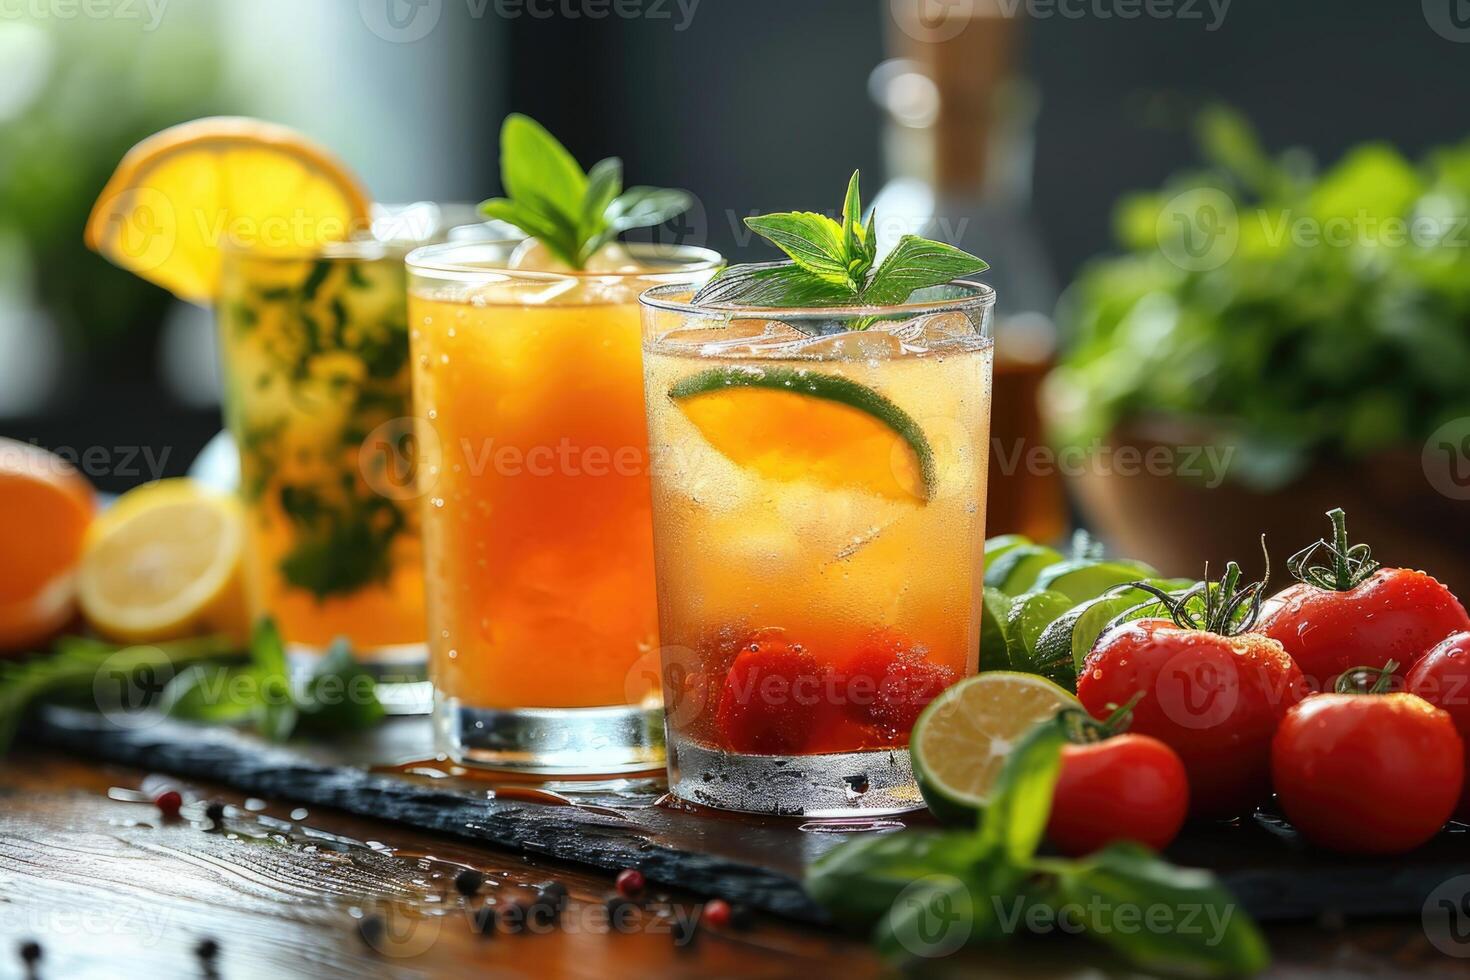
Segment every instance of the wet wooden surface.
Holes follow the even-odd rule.
[[[189,801],[178,821],[162,820],[144,797],[171,780],[143,772],[28,749],[0,764],[0,977],[25,975],[16,951],[27,938],[41,943],[40,978],[211,976],[196,950],[203,939],[219,944],[211,975],[222,977],[424,977],[879,976],[885,968],[861,942],[833,931],[761,916],[745,931],[698,930],[693,943],[677,944],[674,922],[694,916],[703,898],[673,889],[650,889],[648,905],[622,930],[610,930],[601,910],[613,876],[323,809],[303,810],[291,803],[250,799],[217,784],[176,781]],[[1435,948],[1418,921],[1402,920],[1304,923],[1269,927],[1277,976],[1464,976],[1470,961],[1450,958]],[[942,976],[1138,976],[1109,962],[1096,945],[1055,935],[991,951],[973,951],[922,964],[922,972]],[[534,895],[529,886],[551,879],[565,883],[571,898],[560,928],[481,937],[472,929],[468,912],[488,901],[507,907]],[[468,902],[453,887],[454,875],[467,866],[484,872],[486,885]],[[228,805],[219,828],[203,815],[206,800]]]

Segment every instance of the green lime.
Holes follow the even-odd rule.
[[[1158,574],[1156,570],[1141,562],[1118,560],[1099,561],[1090,559],[1076,559],[1051,565],[1044,569],[1031,587],[1031,591],[1053,590],[1067,594],[1075,603],[1094,598],[1119,585],[1152,578]]]
[[[979,670],[1009,669],[1010,665],[1007,647],[1005,625],[1011,599],[999,590],[987,587],[983,591],[981,622]]]
[[[1006,633],[1010,662],[1013,668],[1042,674],[1060,683],[1071,683],[1075,678],[1069,661],[1064,664],[1054,665],[1052,670],[1045,669],[1037,658],[1037,642],[1048,625],[1068,612],[1075,604],[1063,593],[1047,591],[1030,593],[1014,598],[1007,615]]]
[[[923,797],[936,817],[947,823],[975,825],[1012,748],[1033,727],[1066,707],[1081,707],[1076,698],[1056,684],[1038,675],[1005,671],[992,671],[969,677],[948,688],[925,709],[914,725],[910,742],[913,770]]]
[[[1039,665],[1066,665],[1073,671],[1080,671],[1083,662],[1098,638],[1116,616],[1139,603],[1141,594],[1134,589],[1123,595],[1104,595],[1086,601],[1068,611],[1045,628],[1036,643],[1035,658]]]
[[[992,565],[987,563],[984,578],[984,585],[999,589],[1009,595],[1018,595],[1028,590],[1045,568],[1062,560],[1062,555],[1054,549],[1043,545],[1020,545],[1001,554]]]
[[[1007,534],[994,537],[984,541],[984,560],[987,568],[1002,555],[1020,546],[1033,544],[1030,538],[1020,534]]]

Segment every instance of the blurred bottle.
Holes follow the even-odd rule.
[[[954,243],[986,259],[992,268],[981,277],[997,290],[996,353],[986,534],[1023,533],[1041,542],[1061,538],[1068,522],[1064,491],[1051,455],[1032,453],[1045,445],[1037,398],[1040,381],[1053,364],[1057,336],[1051,316],[1057,297],[1057,283],[1030,210],[1034,122],[1038,100],[1033,86],[1013,73],[1013,58],[1019,39],[1019,19],[1004,15],[999,0],[955,4],[924,0],[890,0],[889,48],[894,57],[875,68],[869,90],[886,115],[882,146],[889,180],[877,196],[880,248],[909,232]]]

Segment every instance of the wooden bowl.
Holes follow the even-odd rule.
[[[1212,488],[1200,481],[1142,467],[1086,466],[1068,477],[1085,518],[1115,554],[1143,559],[1170,575],[1201,577],[1206,559],[1216,578],[1230,559],[1238,561],[1250,576],[1261,571],[1260,534],[1265,533],[1271,558],[1272,591],[1287,584],[1286,558],[1303,546],[1332,533],[1325,512],[1339,506],[1347,512],[1350,541],[1370,543],[1375,558],[1387,566],[1405,566],[1426,571],[1470,601],[1470,502],[1451,499],[1432,487],[1421,465],[1421,448],[1416,446],[1386,452],[1355,462],[1321,461],[1285,487],[1269,492],[1256,491],[1228,478]],[[1158,422],[1129,424],[1116,430],[1105,446],[1115,460],[1119,450],[1134,450],[1145,460],[1152,449],[1159,460],[1168,452],[1181,461],[1187,446],[1220,445],[1217,434]]]

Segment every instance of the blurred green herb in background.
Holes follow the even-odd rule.
[[[1319,458],[1354,459],[1393,448],[1413,448],[1444,421],[1470,414],[1470,144],[1435,149],[1415,164],[1386,144],[1359,145],[1321,175],[1299,149],[1270,157],[1240,115],[1217,108],[1202,115],[1198,135],[1210,168],[1174,177],[1161,190],[1125,197],[1116,209],[1117,234],[1127,254],[1094,262],[1064,296],[1060,316],[1070,335],[1068,349],[1046,387],[1057,442],[1086,447],[1129,421],[1163,418],[1201,424],[1222,443],[1238,446],[1231,476],[1260,489],[1280,488]]]
[[[136,328],[155,328],[171,298],[162,290],[115,266],[83,247],[81,231],[94,200],[123,154],[142,137],[187,119],[224,110],[215,11],[205,4],[172,9],[158,30],[143,30],[147,20],[118,22],[105,18],[31,17],[22,12],[0,19],[0,61],[6,80],[0,87],[0,302],[34,303],[54,317],[71,346],[94,349],[136,344]]]

